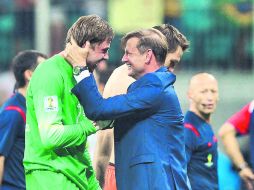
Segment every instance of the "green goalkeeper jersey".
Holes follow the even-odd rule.
[[[26,174],[31,174],[35,170],[46,170],[63,174],[76,185],[79,189],[90,190],[95,190],[100,189],[99,184],[95,177],[90,158],[86,145],[88,135],[97,132],[91,121],[86,118],[83,109],[79,103],[77,97],[70,92],[76,83],[72,73],[72,67],[61,55],[56,55],[38,66],[33,75],[28,88],[26,97],[27,103],[27,122],[25,136],[25,146],[24,165]],[[48,179],[49,184],[54,179]]]

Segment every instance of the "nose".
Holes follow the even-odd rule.
[[[123,63],[127,62],[128,59],[126,54],[124,54],[121,60]]]
[[[207,98],[210,102],[211,101],[216,99],[216,93],[214,93],[210,91],[207,93]]]
[[[109,58],[109,56],[108,52],[104,54],[103,58],[106,60],[110,59]]]

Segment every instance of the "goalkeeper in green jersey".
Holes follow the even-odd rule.
[[[70,92],[76,83],[72,73],[77,74],[85,68],[72,66],[63,58],[64,50],[63,52],[50,58],[40,65],[35,71],[29,85],[27,93],[27,122],[25,136],[25,148],[24,165],[25,169],[27,190],[35,189],[46,190],[54,189],[61,190],[96,190],[100,189],[99,184],[95,177],[90,158],[86,145],[87,137],[96,132],[96,127],[85,117],[83,108],[80,105],[77,98]],[[86,41],[90,41],[91,46],[87,60],[87,64],[91,73],[97,65],[107,60],[109,56],[108,51],[111,42],[114,35],[112,29],[106,21],[95,15],[88,15],[79,18],[68,31],[66,39],[66,43],[70,42],[72,37],[77,42],[80,47],[85,47]]]

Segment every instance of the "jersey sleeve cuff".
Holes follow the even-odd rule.
[[[83,71],[78,75],[74,75],[74,77],[77,82],[78,83],[85,78],[89,77],[90,75],[90,74],[89,70],[85,70]]]
[[[88,137],[88,136],[93,134],[97,132],[97,129],[96,128],[89,119],[84,119],[86,120],[81,121],[81,125],[83,129],[84,133],[84,135]]]

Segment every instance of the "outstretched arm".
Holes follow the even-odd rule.
[[[254,188],[252,184],[252,183],[254,179],[254,175],[250,167],[247,165],[241,152],[239,144],[236,138],[236,129],[228,122],[224,124],[219,131],[219,136],[220,136],[226,152],[229,156],[233,162],[239,169],[239,174],[240,176],[244,181],[248,189],[252,190]]]

